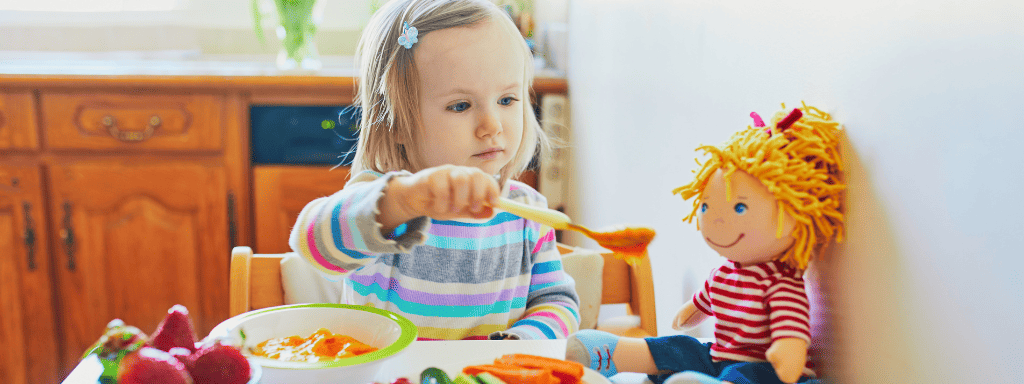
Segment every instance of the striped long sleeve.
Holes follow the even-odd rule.
[[[355,270],[374,262],[383,254],[406,252],[413,246],[422,243],[430,221],[425,217],[416,218],[407,223],[407,231],[396,239],[385,239],[381,233],[382,226],[375,218],[380,212],[377,205],[383,196],[386,185],[392,177],[408,173],[390,173],[386,175],[364,172],[354,177],[345,188],[331,196],[317,199],[307,204],[301,212],[291,233],[289,242],[292,249],[324,273],[348,275]]]
[[[562,271],[560,256],[555,246],[553,230],[505,212],[500,212],[489,220],[434,220],[423,217],[408,222],[404,233],[390,240],[381,235],[377,205],[386,191],[387,180],[396,174],[361,173],[337,194],[310,202],[300,214],[290,238],[292,248],[324,273],[345,276],[350,284],[354,303],[386,309],[408,318],[418,326],[420,339],[481,339],[495,331],[507,331],[519,335],[522,339],[563,338],[578,328],[578,299],[572,279]],[[525,204],[546,205],[544,197],[525,184],[511,180],[502,194]]]
[[[560,252],[556,248],[554,230],[544,226],[546,234],[537,241],[533,253],[535,261],[531,270],[531,277],[526,314],[521,320],[515,322],[508,332],[519,335],[521,339],[562,339],[578,330],[580,320],[578,312],[579,302],[572,277],[563,271]]]

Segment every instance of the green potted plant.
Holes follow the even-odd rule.
[[[256,33],[261,42],[265,43],[263,28],[264,18],[269,15],[276,14],[276,30],[281,46],[277,59],[278,68],[284,70],[298,70],[315,71],[321,69],[322,65],[314,38],[317,30],[317,25],[321,22],[323,5],[316,0],[252,0],[252,9]]]

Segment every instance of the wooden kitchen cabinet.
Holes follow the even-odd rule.
[[[19,90],[13,91],[0,88],[0,151],[23,150],[29,150],[38,148],[36,116],[32,94],[31,90]]]
[[[47,244],[48,235],[40,166],[32,164],[0,165],[0,314],[0,376],[4,383],[15,384],[53,383],[58,381],[57,347],[53,317],[49,254]]]
[[[291,251],[288,242],[291,229],[295,223],[299,214],[306,204],[317,198],[331,195],[342,189],[349,178],[349,167],[281,166],[258,166],[253,169],[254,196],[256,249],[261,253],[283,253]]]
[[[201,151],[208,150],[220,150],[223,145],[224,132],[222,122],[225,111],[224,97],[216,94],[197,94],[180,92],[168,93],[149,92],[128,94],[115,92],[46,92],[41,95],[41,105],[44,136],[49,147],[60,149],[112,150],[139,152],[166,150]]]
[[[99,337],[110,319],[119,318],[147,333],[152,332],[171,306],[181,304],[187,307],[200,335],[204,335],[227,316],[228,242],[228,190],[224,168],[215,164],[122,161],[79,161],[53,165],[50,172],[51,196],[51,224],[58,234],[54,242],[60,324],[60,339],[64,347],[66,368],[72,368],[81,354]]]

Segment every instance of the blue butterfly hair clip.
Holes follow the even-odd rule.
[[[398,41],[399,44],[407,49],[411,49],[414,44],[418,42],[418,30],[414,27],[410,26],[407,22],[403,22],[403,33],[399,36]]]

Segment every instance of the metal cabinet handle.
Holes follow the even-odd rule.
[[[146,128],[142,131],[122,131],[118,128],[117,121],[113,116],[108,115],[103,117],[101,123],[114,138],[126,142],[141,142],[151,137],[155,129],[162,124],[162,119],[157,115],[153,115],[148,121]]]
[[[25,200],[23,203],[23,211],[25,224],[25,229],[23,237],[27,255],[27,262],[28,270],[32,271],[36,269],[35,253],[34,255],[36,237],[31,214],[31,204]]]
[[[235,207],[235,198],[233,192],[228,192],[227,199],[228,230],[229,241],[230,247],[229,249],[233,249],[237,244],[237,227]]]
[[[70,202],[65,201],[63,205],[64,214],[63,223],[63,227],[60,232],[60,236],[63,242],[67,259],[67,266],[68,270],[73,271],[76,269],[75,256],[75,236],[71,221],[71,211],[72,207]]]

